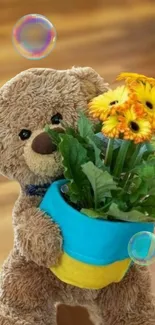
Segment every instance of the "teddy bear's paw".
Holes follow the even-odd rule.
[[[25,256],[27,261],[33,261],[40,266],[43,266],[48,268],[57,264],[57,263],[62,251],[62,238],[60,234],[60,232],[57,226],[52,224],[52,222],[51,221],[51,225],[47,228],[45,233],[41,233],[31,237],[31,240],[29,237],[25,246],[20,248],[21,255]]]
[[[60,232],[57,226],[55,224],[54,227],[51,227],[51,231],[49,228],[49,232],[45,234],[47,235],[41,237],[39,241],[40,243],[39,247],[40,246],[41,247],[40,252],[39,250],[37,255],[36,253],[33,257],[38,265],[43,266],[47,266],[45,267],[49,268],[56,265],[62,253],[62,238],[60,234]]]
[[[60,236],[54,236],[53,239],[53,243],[51,242],[50,241],[49,246],[48,248],[51,253],[46,255],[46,267],[49,267],[47,268],[54,266],[58,263],[60,256],[61,258],[62,252],[62,237]]]
[[[27,261],[32,261],[39,265],[39,266],[50,267],[56,264],[61,253],[62,243],[62,239],[59,227],[47,216],[37,209],[36,208],[32,208],[22,214],[23,224],[18,224],[15,231],[15,242],[16,242],[21,256],[24,256]]]

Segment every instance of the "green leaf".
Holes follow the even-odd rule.
[[[135,209],[134,211],[134,209],[130,211],[126,212],[120,210],[117,204],[113,203],[112,203],[109,209],[108,214],[109,215],[113,217],[118,220],[120,220],[132,222],[154,222],[155,220],[155,218],[154,218],[150,216],[145,214],[145,210],[144,213],[143,213]]]
[[[98,168],[103,167],[104,163],[103,165],[103,160],[101,158],[101,151],[96,145],[94,141],[90,138],[88,138],[88,140],[89,144],[93,147],[95,162],[95,164]]]
[[[71,127],[67,127],[65,130],[65,134],[68,135],[70,135],[77,139],[79,143],[80,143],[84,146],[86,146],[86,139],[82,138],[77,131],[78,130],[76,130]]]
[[[86,162],[88,161],[87,152],[85,148],[79,143],[77,139],[70,135],[64,135],[60,144],[59,145],[59,150],[63,158],[62,162],[65,168],[65,177],[70,180],[74,180],[76,184],[78,184],[85,179],[85,176],[82,171],[81,165]]]
[[[150,145],[153,151],[154,149],[155,151],[155,136],[153,136],[151,140]]]
[[[96,134],[95,134],[93,138],[93,140],[96,144],[98,147],[99,149],[100,147],[101,151],[105,153],[105,149],[107,148],[109,140],[109,138],[105,137],[105,135],[100,132]],[[118,150],[116,149],[120,148],[121,144],[122,144],[123,140],[119,139],[114,139],[113,146],[113,150]]]
[[[153,148],[150,144],[149,142],[145,142],[147,143],[136,144],[132,144],[131,149],[132,150],[129,157],[128,169],[132,169],[136,166],[140,165],[142,162],[143,161],[148,160],[149,156],[151,156],[153,153]]]
[[[78,132],[77,134],[76,130],[71,127],[67,127],[65,130],[65,134],[70,135],[71,135],[76,138],[77,136],[78,138]]]
[[[151,186],[152,184],[151,189],[150,187],[147,194],[155,196],[155,184],[154,183],[155,179],[153,182],[152,180]]]
[[[142,206],[146,206],[144,207],[149,206],[155,207],[155,196],[153,195],[152,195],[147,198],[146,199],[142,204]]]
[[[94,135],[93,127],[94,127],[92,122],[83,114],[85,113],[80,113],[80,118],[78,120],[77,125],[78,127],[78,131],[81,137],[85,139],[85,138],[90,137]]]
[[[95,134],[101,132],[102,126],[103,126],[103,122],[99,122],[95,124],[94,125],[94,132]]]
[[[138,222],[155,221],[155,219],[152,217],[150,217],[144,213],[141,212],[136,210],[133,210],[126,212],[120,210],[117,204],[113,203],[112,203],[109,209],[108,214],[110,216],[114,217],[115,219],[120,220],[132,222]]]
[[[68,184],[68,191],[66,195],[66,197],[68,201],[69,205],[71,203],[69,202],[76,204],[78,204],[81,200],[81,193],[79,193],[77,187],[74,191],[74,185],[73,181],[70,181]]]
[[[82,165],[82,169],[84,173],[87,177],[89,181],[91,184],[94,194],[95,206],[95,210],[99,204],[100,203],[105,199],[105,194],[110,192],[112,190],[118,190],[117,185],[114,181],[112,176],[106,171],[103,171],[95,166],[92,162],[89,162]]]
[[[146,162],[142,164],[139,166],[136,167],[138,168],[135,168],[134,172],[138,174],[142,179],[146,179],[147,180],[152,178],[155,177],[155,166],[154,161],[150,161]]]
[[[114,145],[113,143],[114,150],[118,149],[118,147],[119,149],[123,141],[122,139],[114,139]]]
[[[149,197],[144,200],[141,204],[141,207],[146,209],[146,210],[150,216],[154,217],[154,221],[155,219],[155,195],[150,195]]]
[[[129,189],[131,193],[133,193],[138,190],[138,189],[140,186],[142,182],[142,179],[137,175],[133,175],[133,177],[132,174],[125,174],[130,176],[130,179],[129,177],[128,177],[130,181]],[[131,179],[131,175],[132,177]]]
[[[96,134],[92,136],[91,139],[101,151],[105,153],[105,149],[107,148],[107,141],[105,137],[100,137],[100,135],[98,134]]]
[[[139,199],[143,196],[145,196],[148,192],[148,184],[145,182],[141,180],[143,179],[137,178],[136,178],[131,185],[132,186],[128,189],[131,190],[130,198],[130,202],[133,203]]]
[[[146,211],[149,216],[150,216],[151,220],[152,220],[155,222],[155,195],[151,195],[147,197],[146,195],[146,199],[145,197],[141,203],[140,201],[140,209]],[[150,220],[146,220],[149,221],[150,221]]]
[[[49,129],[51,128],[47,125],[46,127],[45,125],[45,133],[46,131],[54,144],[59,145],[60,141],[61,141],[61,137],[59,137],[63,134],[61,133],[59,133],[53,129]]]
[[[155,155],[151,153],[148,158],[147,161],[148,164],[153,164],[154,166],[155,162]]]
[[[127,203],[128,199],[128,194],[126,194],[123,196],[123,200],[119,199],[120,200],[116,200],[115,204],[116,202],[117,204],[118,205],[120,210],[122,211],[126,211],[128,207]]]
[[[102,212],[96,211],[92,209],[86,209],[82,208],[80,212],[92,218],[98,219],[96,218],[101,218],[106,220],[107,218],[107,214]]]
[[[82,188],[84,188],[89,185],[88,181],[84,173],[83,173],[81,165],[82,165],[88,161],[87,152],[85,148],[79,143],[77,139],[70,135],[63,135],[61,142],[59,145],[59,150],[61,154],[62,158],[62,162],[65,170],[64,175],[66,179],[71,180],[70,189],[71,194],[77,194],[82,199],[83,194],[82,193]]]

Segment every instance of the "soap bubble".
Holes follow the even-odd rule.
[[[47,56],[54,48],[56,43],[56,32],[55,28],[51,22],[45,17],[41,15],[37,14],[31,14],[24,16],[18,20],[13,29],[13,43],[15,47],[19,54],[28,59],[34,60],[38,60],[43,58]]]
[[[155,236],[153,233],[145,231],[143,231],[135,234],[130,240],[128,246],[128,253],[133,262],[140,265],[149,265],[155,262]]]
[[[69,191],[68,185],[66,184],[65,184],[61,186],[61,192],[65,194]]]

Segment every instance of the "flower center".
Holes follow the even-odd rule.
[[[140,128],[139,129],[139,125],[135,122],[133,121],[132,120],[129,124],[130,129],[134,132],[138,132]]]
[[[111,102],[110,103],[111,106],[117,104],[118,104],[118,100],[115,100]]]
[[[151,102],[147,101],[146,100],[146,105],[149,109],[153,109],[153,104]]]

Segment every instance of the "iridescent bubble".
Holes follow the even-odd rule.
[[[65,194],[69,191],[68,185],[66,184],[65,184],[61,186],[61,192]]]
[[[24,16],[18,20],[13,29],[13,43],[15,47],[19,54],[28,59],[34,60],[38,60],[43,58],[47,56],[54,49],[56,42],[56,32],[55,28],[51,22],[45,17],[41,15],[37,14],[31,14]]]
[[[140,265],[149,265],[154,263],[155,261],[155,234],[145,231],[141,231],[143,232],[136,233],[130,240],[128,246],[128,253],[133,262]]]

